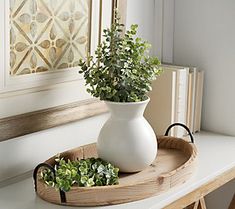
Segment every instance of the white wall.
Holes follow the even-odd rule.
[[[205,71],[205,82],[203,102],[202,125],[203,129],[230,135],[235,135],[235,98],[234,94],[235,84],[234,80],[235,76],[235,29],[234,25],[235,13],[235,0],[227,0],[223,1],[219,0],[175,0],[174,38],[173,53],[173,60],[175,64],[184,65],[194,65]],[[222,187],[209,195],[206,200],[209,209],[226,209],[234,193],[235,182],[234,181]]]
[[[60,152],[89,143],[95,142],[98,136],[99,131],[107,117],[107,113],[99,116],[88,119],[82,120],[79,122],[72,123],[54,128],[42,131],[27,135],[3,142],[0,142],[0,182],[8,178],[14,177],[18,175],[22,174],[33,169],[39,163],[44,161],[50,157]]]
[[[39,132],[3,142],[0,142],[0,182],[4,180],[21,174],[33,169],[38,163],[59,152],[75,147],[89,143],[94,142],[97,138],[100,128],[107,118],[107,114],[106,114],[77,122]],[[153,31],[154,19],[154,0],[142,1],[144,0],[128,0],[127,17],[127,25],[130,26],[130,24],[135,23],[139,24],[139,35],[151,43],[154,43],[154,35]]]
[[[235,0],[229,0],[223,1],[219,0],[175,0],[175,19],[174,42],[174,63],[179,64],[194,65],[205,71],[205,83],[203,104],[202,125],[203,129],[230,135],[235,135],[235,98],[234,94],[235,84],[234,80],[235,76],[235,29],[234,25],[235,13]]]
[[[127,23],[126,21],[127,30],[131,25],[132,24],[138,24],[139,28],[138,29],[138,33],[137,35],[151,43],[153,48],[154,48],[155,38],[154,29],[155,15],[155,1],[153,0],[143,1],[145,0],[127,0]]]

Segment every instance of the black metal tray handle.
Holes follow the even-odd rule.
[[[179,123],[175,123],[171,125],[170,125],[167,129],[165,133],[165,136],[168,136],[169,132],[171,129],[172,128],[176,126],[180,126],[184,128],[184,130],[185,128],[188,133],[190,137],[191,141],[191,143],[194,143],[194,139],[192,134],[190,130],[185,124]]]
[[[34,168],[33,176],[34,180],[35,190],[37,193],[37,182],[38,170],[43,167],[45,167],[49,169],[53,172],[53,173],[55,177],[55,170],[50,164],[44,163],[40,163],[42,164],[37,165],[35,169]],[[66,203],[66,195],[64,191],[60,190],[58,191],[60,191],[60,195],[61,203]]]

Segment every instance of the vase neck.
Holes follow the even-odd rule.
[[[143,117],[144,112],[147,105],[149,101],[149,98],[148,100],[141,102],[122,103],[110,102],[106,102],[107,105],[111,113],[111,116],[117,119],[134,119],[139,117]]]

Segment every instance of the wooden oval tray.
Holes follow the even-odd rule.
[[[36,178],[39,169],[35,169],[35,189],[39,197],[51,203],[74,206],[92,206],[116,204],[129,202],[138,200],[162,193],[177,185],[182,184],[191,177],[195,170],[196,165],[197,151],[195,146],[193,143],[189,143],[179,138],[165,136],[158,137],[158,153],[156,158],[152,165],[140,172],[131,174],[120,174],[119,185],[90,187],[73,187],[70,191],[65,193],[61,191],[58,191],[51,187],[45,185],[43,181]],[[73,160],[79,159],[83,159],[91,157],[97,157],[96,144],[91,144],[67,151],[61,154],[62,157]],[[54,166],[54,156],[44,163]],[[38,168],[44,165],[42,163]]]

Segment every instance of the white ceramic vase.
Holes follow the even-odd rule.
[[[107,121],[102,128],[99,135],[97,145],[98,156],[103,159],[111,163],[119,168],[121,172],[135,172],[143,170],[153,162],[156,156],[157,152],[157,142],[155,134],[151,126],[143,116],[144,111],[150,99],[140,102],[121,103],[113,102],[106,102],[106,103],[110,110],[111,114],[110,118]]]

